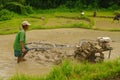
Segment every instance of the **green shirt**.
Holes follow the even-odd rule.
[[[20,30],[17,34],[14,42],[14,50],[21,50],[20,42],[23,41],[25,47],[26,41],[26,34],[24,30]]]

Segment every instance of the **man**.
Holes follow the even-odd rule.
[[[96,17],[97,13],[95,10],[93,13],[93,17]]]
[[[84,16],[85,13],[82,11],[81,12],[81,16]]]
[[[14,43],[14,56],[17,57],[17,63],[21,62],[21,61],[25,60],[24,57],[28,51],[29,50],[26,45],[26,32],[28,29],[29,25],[32,25],[27,21],[23,21],[22,24],[22,29],[17,33]]]
[[[115,17],[113,19],[113,23],[116,19],[119,23],[120,15],[120,14],[119,14],[115,15]]]

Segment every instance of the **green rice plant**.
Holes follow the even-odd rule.
[[[20,74],[18,74],[14,76],[9,79],[10,80],[45,80],[45,78],[42,78],[38,76],[37,77],[25,75],[23,74],[18,75]]]
[[[92,28],[93,27],[95,23],[93,19],[85,16],[79,18],[82,19],[83,19],[89,22],[89,27]]]
[[[61,72],[59,67],[54,67],[52,71],[50,73],[46,78],[45,80],[68,80],[66,78]]]
[[[46,77],[34,76],[20,75],[13,76],[13,77],[9,79],[11,80],[112,80],[110,79],[115,80],[115,76],[116,77],[120,75],[120,59],[116,59],[118,60],[111,61],[100,63],[94,63],[96,64],[86,62],[78,63],[77,61],[77,63],[73,61],[73,62],[70,60],[66,60],[62,62],[63,63],[59,65],[54,67],[50,73]]]
[[[56,68],[56,72],[53,73],[58,73],[60,74],[56,76],[58,77],[57,78],[57,79],[54,78],[56,77],[52,77],[53,80],[55,79],[56,80],[61,80],[59,79],[58,79],[59,75],[62,75],[64,79],[60,79],[63,80],[70,80],[68,79],[73,80],[103,80],[103,79],[111,77],[112,78],[117,75],[120,71],[120,64],[119,66],[120,62],[118,61],[109,61],[111,62],[106,62],[94,64],[86,63],[80,63],[72,64],[71,62],[67,63],[69,62],[63,62],[61,66],[58,68]],[[66,74],[69,74],[69,76],[66,76]],[[114,76],[113,74],[114,72]]]
[[[65,60],[67,61],[63,62],[64,65],[62,65],[60,70],[62,71],[63,75],[67,77],[71,76],[73,68],[72,65],[71,65],[69,60]]]
[[[71,63],[67,60],[65,60],[61,66],[62,67],[56,66],[55,66],[48,76],[47,75],[46,80],[68,80],[72,73],[72,65],[68,63]]]

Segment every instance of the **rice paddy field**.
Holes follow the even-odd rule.
[[[0,74],[1,80],[119,80],[120,78],[120,61],[119,57],[120,55],[120,49],[119,51],[120,45],[120,36],[119,38],[120,32],[120,23],[116,21],[114,23],[113,21],[114,13],[110,11],[98,11],[96,17],[92,17],[93,13],[92,11],[85,11],[85,16],[81,16],[79,12],[58,12],[46,11],[48,12],[37,11],[37,13],[34,13],[26,16],[20,15],[15,15],[11,20],[1,21],[0,22],[0,43],[1,41],[0,48],[1,52],[0,57]],[[100,63],[96,63],[96,64],[92,63],[76,61],[69,60],[65,60],[59,65],[49,65],[37,63],[32,60],[30,60],[26,55],[27,61],[23,62],[19,64],[16,63],[16,58],[14,58],[13,44],[15,37],[16,34],[21,26],[21,22],[25,20],[26,20],[30,22],[31,24],[27,33],[27,42],[38,41],[44,41],[61,44],[75,44],[79,43],[80,40],[85,39],[96,40],[97,36],[98,37],[106,36],[111,38],[112,40],[111,45],[113,48],[112,54],[110,59],[107,59],[108,53],[105,53],[105,58],[104,62]]]

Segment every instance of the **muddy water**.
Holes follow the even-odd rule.
[[[0,75],[2,78],[6,78],[10,76],[12,76],[10,75],[14,73],[13,66],[14,68],[14,66],[11,59],[7,56],[10,56],[5,54],[8,53],[2,50],[0,50],[1,51],[2,51],[0,54]]]
[[[89,30],[83,29],[79,29],[75,28],[77,29],[62,29],[46,30],[38,30],[28,31],[27,34],[27,40],[28,42],[35,41],[45,41],[53,43],[64,44],[77,44],[82,39],[87,39],[94,40],[98,37],[105,36],[109,36],[114,41],[111,44],[114,49],[112,52],[111,57],[111,59],[115,59],[120,56],[120,32],[115,32],[99,31]],[[28,58],[27,57],[27,61],[23,62],[22,62],[19,64],[16,63],[16,59],[13,54],[13,43],[15,36],[15,34],[11,35],[0,35],[0,67],[0,77],[4,78],[5,79],[11,76],[12,76],[17,73],[19,74],[19,73],[31,75],[44,75],[48,73],[52,67],[52,65],[38,64],[32,60]],[[105,56],[106,60],[108,60],[107,58],[108,54],[109,53],[105,52]]]
[[[22,74],[37,75],[43,75],[48,73],[51,67],[51,66],[41,64],[37,64],[31,60],[28,60],[19,64],[17,64],[17,60],[14,56],[13,51],[13,43],[15,36],[16,35],[5,35],[3,36],[4,35],[0,36],[0,43],[1,41],[0,48],[0,78],[3,78],[5,80],[12,76],[16,74]]]

